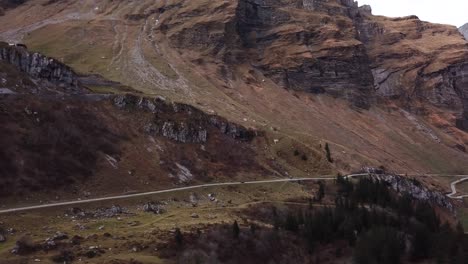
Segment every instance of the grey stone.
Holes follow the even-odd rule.
[[[468,40],[468,23],[465,24],[459,28],[460,33],[463,35],[466,40]]]
[[[26,48],[15,45],[11,46],[1,45],[0,52],[0,60],[13,65],[21,71],[26,73],[34,78],[43,79],[54,83],[76,88],[78,85],[78,78],[76,73],[71,68],[56,60],[37,53],[30,53]]]
[[[378,180],[388,183],[393,189],[399,193],[405,193],[409,194],[412,198],[421,201],[427,201],[438,205],[448,210],[453,213],[455,212],[455,208],[450,199],[445,196],[442,193],[430,190],[422,184],[414,180],[403,177],[398,175],[388,174],[376,174],[372,176]]]
[[[195,213],[192,213],[191,216],[193,218],[199,218],[199,215]]]
[[[143,207],[143,211],[146,212],[150,212],[156,214],[162,214],[164,212],[164,208],[160,205],[152,202],[147,202]]]

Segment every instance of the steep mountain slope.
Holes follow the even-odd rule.
[[[430,24],[413,17],[394,19],[372,16],[369,7],[358,7],[354,1],[264,0],[209,1],[204,0],[130,1],[45,1],[30,1],[8,10],[0,18],[0,39],[11,43],[24,42],[32,51],[39,51],[69,65],[79,75],[98,74],[114,82],[104,88],[96,83],[85,85],[87,89],[108,93],[120,93],[123,87],[131,87],[149,97],[161,96],[179,102],[195,106],[209,115],[221,116],[243,127],[249,127],[265,135],[254,151],[261,167],[268,171],[297,176],[329,171],[330,167],[343,172],[357,170],[364,165],[383,166],[399,172],[430,172],[457,173],[468,171],[466,157],[468,105],[465,79],[468,50],[466,42],[454,27]],[[334,164],[324,163],[324,144],[329,142]],[[132,139],[136,132],[121,132],[127,129],[117,125],[114,133]],[[302,163],[294,154],[296,149],[309,154],[308,162]],[[98,112],[110,113],[108,118],[120,115],[96,102]],[[138,113],[126,116],[125,123],[138,121]],[[215,143],[212,150],[221,155],[223,149]],[[185,157],[174,156],[174,162]],[[170,133],[172,138],[179,138],[176,133]],[[129,169],[118,171],[128,175]],[[254,172],[262,171],[252,166]]]
[[[443,109],[451,109],[461,113],[457,121],[457,125],[460,129],[467,130],[468,104],[467,92],[468,86],[464,78],[468,74],[467,69],[468,51],[466,42],[460,35],[456,28],[421,21],[415,16],[393,19],[371,16],[370,13],[361,12],[361,16],[357,19],[360,30],[360,37],[366,45],[371,58],[375,84],[378,96],[396,99],[407,109],[413,108],[415,112],[425,112],[425,104],[429,103]]]
[[[285,174],[290,170],[310,166],[317,169],[317,173],[325,174],[330,173],[330,168],[321,154],[295,148],[303,156],[307,155],[308,161],[297,157],[282,164],[268,157],[275,154],[270,151],[268,136],[263,132],[245,128],[216,115],[205,113],[189,105],[169,102],[162,97],[150,98],[127,94],[116,95],[104,94],[90,94],[86,85],[108,85],[107,89],[120,93],[129,88],[104,80],[98,76],[79,76],[66,65],[37,53],[31,53],[23,47],[0,43],[0,53],[2,86],[0,96],[1,145],[0,154],[0,192],[2,197],[14,195],[25,198],[46,193],[46,199],[57,197],[73,198],[92,195],[98,195],[136,191],[149,190],[183,184],[239,179],[244,180]],[[286,156],[293,156],[293,149]]]

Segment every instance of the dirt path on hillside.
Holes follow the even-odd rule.
[[[92,12],[82,13],[78,12],[74,12],[61,17],[54,17],[42,20],[24,27],[11,30],[3,32],[0,32],[0,39],[7,42],[12,43],[22,43],[24,36],[31,32],[32,32],[46,26],[50,25],[63,23],[67,21],[74,20],[87,20],[91,19],[95,16]]]
[[[465,198],[468,197],[468,195],[460,195],[456,196],[457,192],[456,184],[457,185],[463,182],[468,181],[468,177],[468,175],[459,175],[459,176],[463,176],[464,178],[458,180],[451,183],[450,185],[451,189],[451,193],[446,196],[453,199],[458,199],[460,200]]]
[[[124,25],[124,30],[120,29],[120,25],[118,25],[116,21],[112,21],[112,25],[113,31],[115,35],[114,37],[113,48],[113,56],[108,66],[108,70],[110,70],[110,68],[114,68],[119,69],[122,62],[122,55],[124,51],[128,35],[128,25]]]

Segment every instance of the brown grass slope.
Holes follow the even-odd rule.
[[[285,169],[276,166],[273,161],[265,159],[266,136],[230,123],[219,117],[206,115],[193,107],[156,101],[154,112],[142,107],[139,102],[150,102],[154,100],[131,96],[115,96],[110,98],[92,99],[83,95],[77,95],[69,97],[51,96],[41,98],[29,95],[16,95],[0,98],[0,120],[2,124],[0,131],[2,147],[0,151],[1,162],[0,181],[2,196],[34,197],[46,193],[45,199],[52,197],[72,198],[81,197],[85,194],[95,196],[167,188],[179,185],[231,180],[240,180],[269,177],[285,173]],[[202,142],[196,141],[199,131],[204,131],[208,137]],[[314,158],[309,156],[310,160],[301,162],[308,165],[320,161],[323,157]],[[115,103],[120,100],[136,102],[134,107]],[[321,173],[327,173],[329,169],[325,166]],[[167,128],[168,124],[173,124],[173,129]],[[173,138],[174,134],[178,135],[178,139]],[[153,129],[159,126],[160,130]]]
[[[82,73],[97,73],[150,95],[162,95],[173,100],[194,105],[207,112],[218,114],[240,124],[268,132],[269,140],[278,139],[278,145],[270,144],[268,154],[259,154],[270,158],[291,152],[297,147],[311,155],[322,156],[325,142],[330,142],[335,168],[342,171],[352,171],[364,165],[383,165],[400,172],[439,172],[450,173],[467,171],[466,154],[463,150],[468,141],[467,134],[454,126],[464,110],[463,93],[446,84],[459,80],[447,78],[452,66],[462,66],[467,50],[462,37],[451,27],[409,20],[393,20],[367,15],[350,1],[237,1],[171,0],[161,2],[143,1],[75,1],[69,0],[43,6],[43,1],[31,1],[7,12],[0,20],[2,26],[0,37],[5,40],[23,41],[31,48],[61,60]],[[398,70],[404,73],[399,86],[388,84],[394,92],[385,94],[383,89],[373,90],[380,69],[391,71]],[[315,174],[322,163],[314,163],[303,166],[298,162],[291,171],[294,175]],[[380,35],[372,34],[368,41],[362,38],[362,28],[367,23],[378,23]],[[441,104],[429,96],[439,90],[447,91],[440,96],[448,102]],[[396,42],[391,40],[401,32],[407,36]],[[410,93],[416,89],[418,96],[404,96]],[[283,159],[279,159],[276,166],[282,166]]]

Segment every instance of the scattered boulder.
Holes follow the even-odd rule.
[[[120,215],[124,213],[124,208],[123,208],[118,205],[114,205],[110,208],[103,208],[99,209],[94,212],[94,217],[98,218],[102,217],[107,218],[111,218]]]
[[[191,216],[193,218],[199,218],[199,215],[195,213],[192,213]]]
[[[87,230],[88,228],[88,227],[82,224],[78,223],[79,224],[76,224],[74,228],[80,230]]]
[[[138,221],[131,221],[133,222],[128,222],[127,224],[132,227],[137,226],[139,226],[141,223]]]
[[[190,202],[191,203],[193,204],[191,205],[195,205],[197,204],[199,199],[197,194],[195,193],[191,193],[189,198]]]
[[[66,213],[66,216],[71,215],[72,218],[83,218],[87,217],[94,218],[109,218],[117,216],[126,213],[125,209],[118,205],[114,205],[109,208],[101,208],[97,209],[94,211],[89,211],[87,212],[81,209],[76,207],[68,209]]]
[[[72,237],[70,241],[71,244],[74,245],[80,245],[82,240],[84,239],[83,237],[76,235]]]
[[[68,250],[61,250],[60,253],[52,257],[52,261],[56,262],[57,263],[71,263],[75,258],[74,253]]]
[[[49,238],[49,239],[46,240],[42,246],[42,249],[46,251],[53,250],[57,248],[58,246],[56,242],[56,241],[53,240]]]
[[[121,207],[117,205],[113,205],[109,210],[109,212],[116,215],[117,214],[122,214],[123,212],[123,211]]]
[[[100,248],[97,246],[91,246],[88,251],[86,251],[84,255],[89,258],[92,258],[100,256],[100,255],[105,253],[105,250]]]
[[[67,234],[63,233],[64,232],[57,231],[56,233],[51,239],[55,241],[60,240],[64,240],[69,238]]]
[[[85,217],[85,213],[82,209],[77,207],[73,207],[73,208],[68,209],[66,213],[66,214],[78,217]]]
[[[160,214],[164,213],[164,208],[160,205],[153,202],[147,202],[143,207],[143,211],[146,212],[150,212],[156,214]]]
[[[12,249],[11,253],[17,255],[25,255],[34,252],[38,249],[38,246],[33,243],[30,239],[29,237],[23,237],[17,241],[14,248]]]
[[[89,258],[93,258],[97,256],[98,256],[98,254],[97,250],[93,250],[95,249],[91,250],[88,250],[85,254],[85,256]]]
[[[208,196],[209,200],[213,202],[216,201],[215,194],[210,194],[212,193],[208,194]]]

